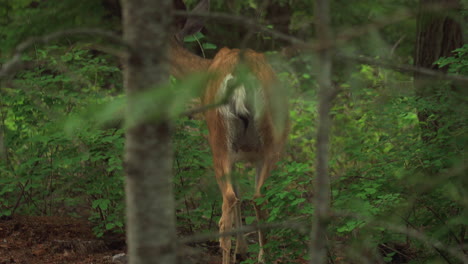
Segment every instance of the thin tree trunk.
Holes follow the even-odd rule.
[[[328,0],[316,0],[315,11],[317,37],[322,48],[319,52],[319,63],[321,67],[319,68],[318,81],[320,88],[319,93],[317,145],[317,161],[315,189],[315,212],[311,234],[310,254],[311,254],[310,264],[319,264],[326,263],[327,255],[327,227],[330,216],[330,181],[328,173],[328,162],[329,136],[331,128],[331,122],[330,111],[335,92],[332,90],[331,79],[331,74],[332,64],[330,47],[331,35],[330,27],[329,4]]]
[[[169,37],[171,5],[171,0],[123,0],[123,22],[124,38],[131,50],[125,64],[124,78],[128,101],[126,117],[127,127],[125,153],[126,185],[127,231],[128,254],[130,263],[158,263],[171,264],[176,262],[175,245],[175,224],[174,201],[172,189],[172,154],[170,122],[163,113],[159,114],[158,120],[136,115],[142,104],[137,101],[138,93],[159,87],[168,81],[168,68],[166,64],[167,48]]]

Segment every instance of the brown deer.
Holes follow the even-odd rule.
[[[204,59],[183,48],[181,41],[185,35],[199,31],[203,26],[199,19],[188,18],[184,27],[171,42],[170,49],[171,73],[177,78],[182,78],[190,74],[198,72],[206,72],[211,76],[207,82],[202,98],[202,105],[214,104],[229,95],[227,103],[219,107],[208,109],[204,114],[209,132],[209,143],[211,148],[216,179],[223,197],[222,214],[219,224],[220,233],[231,232],[233,224],[236,229],[242,227],[241,207],[240,198],[236,187],[232,180],[231,173],[234,163],[241,161],[247,161],[256,165],[255,190],[254,198],[262,197],[261,188],[280,156],[287,136],[288,126],[288,117],[287,100],[283,93],[279,92],[280,84],[272,68],[267,62],[263,54],[248,49],[244,50],[223,48],[217,53],[213,59]],[[231,264],[231,235],[222,235],[219,240],[223,258],[223,264]],[[237,233],[235,253],[232,262],[238,256],[245,257],[247,248],[243,233]],[[259,262],[263,261],[265,238],[264,232],[258,231],[260,250],[258,257]],[[257,219],[260,223],[265,220],[267,214],[261,205],[254,204]],[[202,0],[194,10],[201,11],[207,10],[209,6],[209,0]]]

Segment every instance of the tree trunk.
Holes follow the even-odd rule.
[[[316,179],[314,189],[316,190],[314,203],[315,209],[311,233],[310,254],[310,264],[322,264],[327,263],[327,228],[330,217],[330,210],[331,196],[330,181],[328,172],[329,138],[331,127],[331,119],[330,112],[335,94],[331,81],[332,62],[330,46],[331,38],[329,0],[315,0],[315,25],[317,33],[317,37],[321,49],[318,53],[319,64],[321,65],[317,78],[319,85],[318,125],[317,132],[317,156]]]
[[[460,4],[459,0],[420,0],[419,7],[419,12],[417,22],[417,40],[415,50],[415,66],[438,70],[446,71],[446,69],[440,69],[433,63],[441,57],[450,57],[453,50],[462,46],[462,32],[460,24],[453,18],[453,14],[460,8]],[[418,110],[418,116],[420,123],[423,141],[427,142],[435,138],[438,130],[441,126],[440,118],[444,113],[428,107],[420,107]],[[437,93],[442,84],[433,79],[423,75],[416,73],[414,77],[414,82],[417,96],[426,101],[425,106],[439,105]]]
[[[463,151],[466,147],[466,137],[463,136],[466,129],[463,128],[465,121],[464,112],[466,95],[463,95],[465,87],[458,87],[453,83],[416,73],[414,77],[415,92],[419,100],[417,112],[421,131],[421,137],[425,146],[418,155],[430,165],[422,167],[427,180],[449,184],[458,190],[459,196],[466,192],[466,175],[461,171],[451,176],[448,182],[445,169],[451,167],[456,170],[457,162],[463,158]],[[452,51],[463,46],[461,23],[455,20],[455,15],[460,14],[460,0],[419,0],[419,12],[417,20],[417,40],[415,50],[415,66],[446,72],[448,68],[440,68],[433,63],[442,57],[453,57]],[[462,215],[463,207],[459,208],[454,202],[453,208],[448,209],[443,213],[440,222],[445,223]],[[450,225],[442,227],[448,230],[459,228],[460,233],[459,245],[461,249],[465,237],[464,231],[467,225]],[[448,246],[457,240],[455,234],[446,241]],[[438,252],[447,262],[449,258],[444,251]],[[423,202],[427,199],[419,197]],[[434,190],[438,189],[434,185]]]
[[[142,103],[138,101],[138,94],[159,87],[168,82],[167,49],[171,19],[170,13],[172,4],[171,0],[123,0],[123,22],[124,38],[129,47],[129,54],[125,62],[124,79],[128,100],[126,116],[127,127],[125,153],[128,255],[130,263],[159,263],[170,264],[176,262],[175,245],[175,224],[174,199],[172,189],[172,158],[170,122],[164,113],[160,113],[157,120],[136,114],[141,112]]]

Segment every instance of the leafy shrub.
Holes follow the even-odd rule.
[[[113,65],[114,61],[103,55],[96,56],[84,47],[73,47],[69,49],[53,45],[46,48],[38,48],[34,54],[25,55],[23,58],[28,68],[20,72],[11,82],[5,83],[1,86],[2,99],[1,114],[6,153],[0,164],[2,175],[1,215],[20,214],[67,214],[89,217],[91,221],[99,224],[95,234],[102,235],[104,230],[111,230],[123,227],[123,184],[121,154],[123,150],[123,132],[120,128],[98,129],[95,119],[85,118],[92,111],[101,110],[98,106],[113,100],[115,92],[120,89],[121,78],[119,69]]]

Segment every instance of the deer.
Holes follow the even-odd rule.
[[[233,226],[237,229],[242,228],[242,221],[240,197],[237,185],[233,182],[232,171],[235,163],[245,161],[255,165],[256,170],[254,199],[262,197],[261,189],[280,157],[288,134],[289,123],[287,98],[280,92],[281,88],[280,83],[272,67],[267,61],[264,54],[248,49],[243,50],[224,47],[220,49],[212,59],[205,59],[185,49],[182,41],[185,36],[200,31],[204,25],[202,19],[190,16],[186,21],[182,30],[171,39],[169,50],[170,72],[174,77],[181,79],[195,73],[210,73],[200,100],[204,106],[215,104],[227,96],[224,104],[218,107],[209,108],[203,113],[208,129],[208,141],[212,152],[214,173],[222,196],[222,213],[219,223],[220,236],[219,241],[222,254],[222,264],[230,264],[246,257],[247,245],[244,235],[239,231],[236,235],[235,253],[231,255],[232,241],[231,235]],[[258,261],[263,264],[264,258],[264,246],[266,242],[266,237],[263,231],[258,230],[258,240],[260,248],[258,255]],[[263,204],[257,205],[254,201],[254,206],[257,222],[264,222],[268,215]],[[192,11],[207,11],[209,7],[209,0],[201,0]]]

